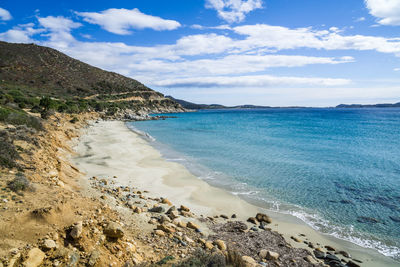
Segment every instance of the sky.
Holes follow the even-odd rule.
[[[400,102],[400,0],[191,0],[138,0],[90,1],[64,0],[54,1],[40,0],[34,1],[0,0],[0,40],[15,43],[33,43],[54,48],[74,58],[109,71],[113,71],[138,80],[151,88],[168,95],[198,103],[234,105],[245,104],[280,106],[332,106],[342,103],[389,103]]]

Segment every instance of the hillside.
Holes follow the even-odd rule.
[[[78,108],[83,111],[82,105],[100,109],[111,109],[118,110],[122,109],[138,110],[145,109],[158,111],[167,110],[182,110],[180,106],[173,101],[165,98],[162,94],[150,89],[136,80],[111,72],[105,71],[82,62],[53,49],[32,44],[16,44],[0,42],[0,87],[2,99],[11,97],[3,95],[11,95],[14,99],[21,98],[20,93],[25,97],[24,101],[20,100],[17,104],[25,108],[30,108],[38,104],[41,97],[49,97],[54,100],[61,100],[64,104],[68,101],[74,101]],[[75,108],[72,112],[79,111]]]

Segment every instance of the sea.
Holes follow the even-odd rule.
[[[331,109],[313,108],[273,108],[267,109],[202,110],[197,112],[170,114],[177,117],[164,120],[129,122],[128,127],[140,134],[162,153],[165,159],[183,164],[196,176],[215,186],[226,189],[251,203],[267,209],[296,216],[318,231],[355,243],[364,247],[375,249],[387,256],[400,260],[400,109],[392,108]]]

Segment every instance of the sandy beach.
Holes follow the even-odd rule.
[[[363,248],[352,243],[319,233],[301,221],[293,216],[275,213],[250,204],[236,196],[222,189],[213,187],[190,173],[183,165],[163,159],[162,155],[145,140],[127,128],[123,121],[100,121],[84,129],[76,145],[75,150],[77,154],[73,159],[76,166],[83,172],[87,178],[95,176],[100,178],[104,177],[117,176],[116,184],[122,186],[134,186],[140,189],[149,191],[149,196],[168,198],[170,201],[188,206],[196,215],[212,216],[224,214],[230,216],[235,213],[238,219],[246,221],[248,217],[253,216],[258,212],[264,212],[271,216],[273,221],[270,227],[283,235],[294,247],[307,248],[306,244],[293,241],[290,237],[294,236],[300,239],[331,246],[339,250],[347,251],[352,257],[363,261],[362,266],[398,266],[399,263],[370,249]]]

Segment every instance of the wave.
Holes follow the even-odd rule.
[[[138,130],[138,129],[133,126],[131,125],[133,124],[126,124],[127,127],[133,132],[142,137],[147,141],[154,142],[156,141],[156,139],[148,133],[143,131]]]

